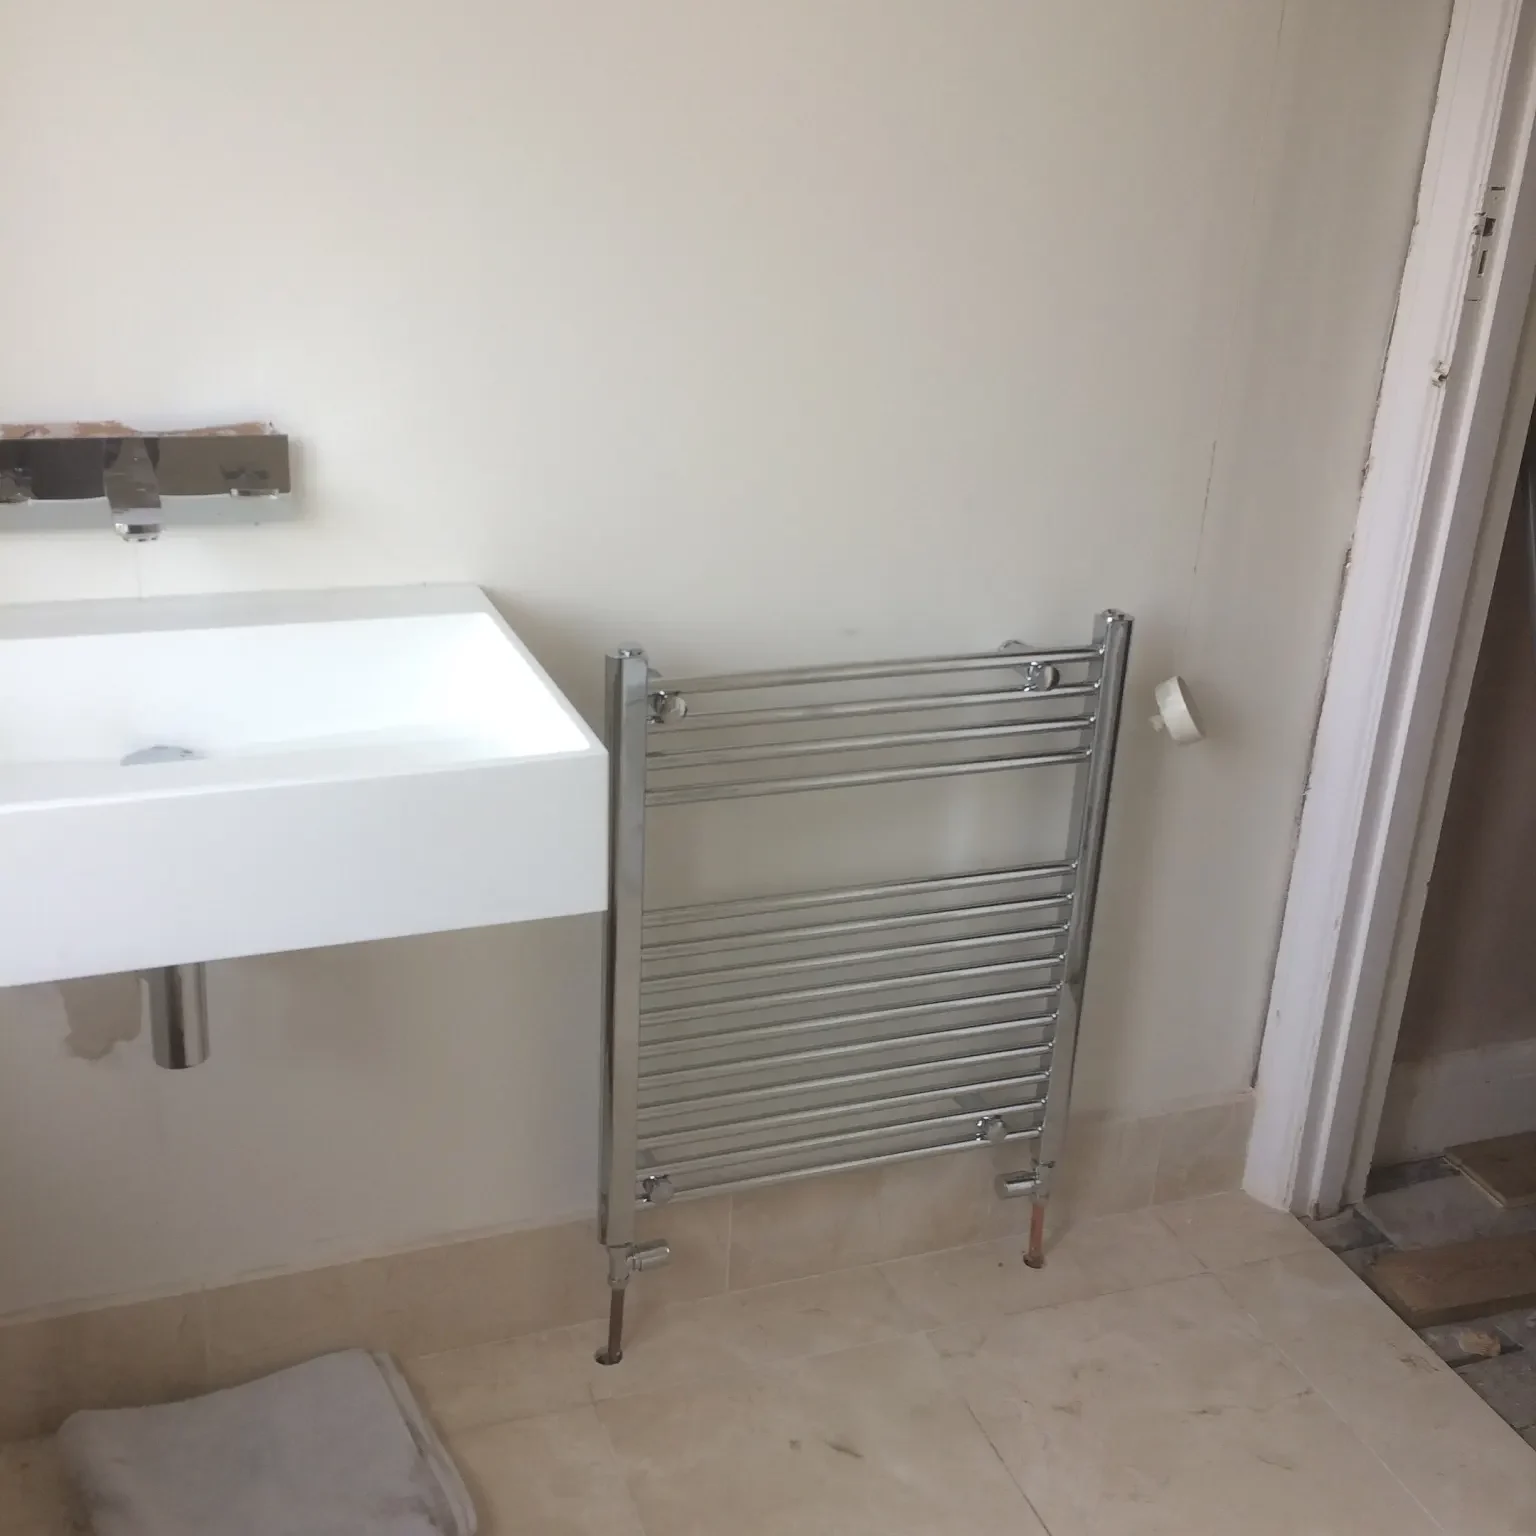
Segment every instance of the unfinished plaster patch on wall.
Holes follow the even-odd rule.
[[[69,981],[44,989],[58,994],[66,1032],[65,1045],[70,1055],[89,1061],[101,1060],[117,1045],[135,1039],[142,1029],[141,997],[137,977],[132,975],[110,975]]]
[[[203,436],[247,436],[253,434],[275,434],[275,428],[271,422],[253,421],[201,428],[164,430],[130,426],[120,421],[103,420],[62,423],[25,423],[0,425],[0,440],[72,439],[79,438],[154,436],[198,437]]]

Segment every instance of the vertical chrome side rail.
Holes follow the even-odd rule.
[[[1089,761],[1077,776],[1069,840],[1076,866],[1057,1027],[1052,1055],[1049,1085],[1034,1177],[1029,1243],[1024,1262],[1037,1269],[1043,1265],[1046,1210],[1052,1178],[1066,1135],[1083,987],[1091,937],[1132,625],[1130,616],[1110,609],[1097,617],[1094,642],[1102,648],[1100,685]]]
[[[646,738],[650,712],[648,661],[643,651],[629,648],[607,658],[606,740],[610,759],[609,882],[603,968],[603,1079],[599,1217],[601,1238],[609,1257],[610,1319],[607,1347],[596,1356],[601,1364],[616,1364],[621,1359],[625,1291],[631,1273],[665,1259],[665,1245],[635,1243],[635,1197],[637,1142],[641,944],[644,881]]]

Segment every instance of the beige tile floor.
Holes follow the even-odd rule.
[[[407,1361],[407,1367],[474,1487],[486,1536],[819,1536],[912,1536],[986,1529],[1065,1536],[1385,1536],[1536,1536],[1536,1454],[1296,1222],[1230,1194],[1082,1224],[1064,1235],[1042,1274],[1022,1267],[1016,1238],[688,1302],[646,1307],[643,1281],[637,1289],[628,1359],[612,1371],[593,1364],[597,1328],[586,1325]],[[60,1536],[73,1531],[50,1442],[0,1447],[0,1536]]]

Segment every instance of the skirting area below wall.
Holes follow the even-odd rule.
[[[1435,1155],[1458,1143],[1536,1130],[1536,1044],[1536,1040],[1480,1048],[1393,1066],[1374,1162],[1379,1166]]]
[[[166,1400],[245,1380],[330,1349],[363,1345],[408,1358],[596,1319],[606,1312],[605,1264],[591,1221],[465,1240],[318,1269],[268,1276],[194,1293],[0,1323],[0,1441],[47,1433],[75,1409]],[[672,1265],[636,1280],[635,1326],[643,1326],[646,1307],[872,1263],[1010,1234],[1028,1225],[1028,1201],[999,1202],[992,1191],[993,1159],[970,1152],[677,1204],[646,1216],[640,1235],[664,1235],[674,1248]],[[1238,1188],[1251,1120],[1251,1099],[1243,1097],[1138,1120],[1084,1117],[1074,1123],[1052,1220],[1056,1224]]]

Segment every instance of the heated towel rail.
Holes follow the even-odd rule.
[[[688,1194],[734,1190],[978,1145],[1028,1148],[1027,1167],[997,1178],[999,1194],[1033,1198],[1027,1263],[1042,1264],[1045,1205],[1062,1148],[1132,620],[1113,610],[1099,615],[1092,643],[1046,650],[1011,644],[983,654],[684,678],[658,676],[641,650],[623,650],[607,659],[607,739],[610,756],[610,886],[605,948],[601,1236],[608,1251],[611,1310],[605,1364],[620,1359],[628,1278],[667,1260],[664,1240],[637,1241],[636,1212]],[[647,809],[1049,766],[1074,770],[1070,820],[1054,861],[698,904],[646,907]]]

